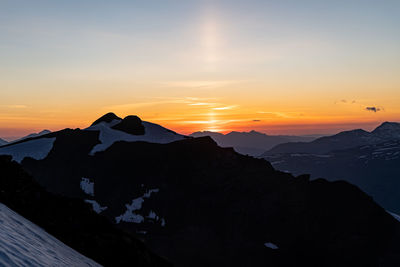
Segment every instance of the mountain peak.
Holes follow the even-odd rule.
[[[400,123],[394,122],[385,122],[383,123],[371,132],[374,135],[383,138],[400,138]]]
[[[385,129],[383,130],[400,130],[400,123],[396,122],[391,122],[385,121],[387,122],[384,122],[375,129],[374,131]]]
[[[110,112],[106,114],[101,117],[92,123],[91,126],[97,125],[98,124],[102,122],[110,123],[111,121],[116,120],[122,120],[121,118],[116,115],[112,112]]]
[[[144,135],[145,133],[145,129],[142,123],[142,120],[137,116],[134,115],[130,115],[126,117],[120,122],[111,128],[122,131],[130,134],[137,135]]]

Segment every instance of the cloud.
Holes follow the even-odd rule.
[[[28,107],[25,105],[4,105],[1,107],[4,107],[12,109],[24,109]]]
[[[370,111],[375,113],[381,110],[380,108],[372,106],[373,107],[366,107],[365,109],[366,111]]]
[[[256,119],[254,119],[253,122],[260,122],[262,120]]]
[[[243,81],[229,80],[186,80],[182,81],[171,81],[161,82],[161,84],[168,87],[189,88],[194,88],[213,89],[218,88],[242,82]]]
[[[356,102],[356,100],[352,100],[342,99],[341,100],[335,101],[334,104],[355,104]]]
[[[236,105],[231,105],[233,106],[229,106],[217,107],[213,108],[213,110],[226,110],[233,109],[237,107]]]

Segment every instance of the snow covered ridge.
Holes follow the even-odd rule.
[[[0,202],[0,266],[88,266],[101,266],[92,260],[82,255],[55,238],[36,225],[14,212]]]
[[[28,141],[0,148],[0,155],[8,155],[12,156],[13,160],[18,161],[16,162],[21,163],[24,158],[29,157],[37,160],[41,160],[47,157],[47,156],[53,147],[56,137],[52,138],[42,138]]]
[[[145,135],[134,135],[118,130],[112,129],[112,127],[119,123],[119,120],[114,120],[108,123],[106,122],[102,122],[85,129],[87,131],[100,131],[99,138],[101,143],[95,146],[90,153],[90,155],[94,155],[97,152],[104,151],[117,141],[123,141],[132,142],[141,141],[153,143],[160,143],[164,144],[184,139],[187,137],[173,132],[159,125],[148,122],[143,121],[142,123],[145,129]]]

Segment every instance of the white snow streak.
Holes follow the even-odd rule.
[[[11,210],[3,204],[0,204],[0,266],[100,266],[100,265],[69,247],[46,232],[42,229]]]
[[[264,246],[275,250],[279,248],[278,246],[272,243],[268,242],[263,244],[265,245]]]
[[[85,200],[86,203],[92,204],[92,207],[95,212],[98,213],[98,214],[107,209],[107,207],[102,207],[97,201],[93,200]]]

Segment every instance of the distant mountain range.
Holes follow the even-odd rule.
[[[37,137],[50,133],[52,132],[48,130],[44,130],[38,133],[33,133],[28,135],[11,141],[7,141],[3,139],[0,138],[0,146],[2,146],[11,143],[22,141],[22,140]]]
[[[221,148],[209,137],[193,138],[181,135],[155,124],[144,122],[134,115],[122,119],[111,112],[95,121],[88,129],[67,129],[20,141],[0,148],[0,154],[9,155],[45,189],[69,202],[73,199],[78,203],[86,202],[100,216],[96,217],[82,212],[81,226],[76,220],[82,209],[81,204],[59,204],[52,200],[42,201],[43,205],[30,206],[29,199],[35,199],[34,189],[29,195],[22,197],[17,189],[13,188],[4,193],[10,203],[18,203],[18,209],[4,202],[4,198],[0,198],[2,202],[37,224],[49,227],[51,218],[58,218],[54,224],[60,233],[54,235],[67,244],[69,230],[78,227],[75,237],[81,235],[89,240],[107,236],[105,228],[97,227],[84,228],[100,220],[104,216],[112,224],[133,236],[139,237],[152,251],[178,266],[393,266],[400,265],[400,223],[357,187],[343,181],[331,182],[321,179],[310,181],[307,175],[295,177],[290,174],[275,170],[268,161],[238,154],[231,148]],[[125,256],[114,256],[125,260],[127,256],[138,259],[122,248],[127,245],[116,236],[115,242],[107,255],[116,251]],[[93,248],[91,253],[82,251],[91,245],[89,241],[79,249],[76,244],[72,247],[100,263],[103,253]],[[2,189],[16,179],[12,179],[0,185]],[[25,182],[18,182],[19,188],[25,186]],[[73,216],[67,220],[60,220],[66,216]],[[137,244],[132,240],[127,244]],[[47,195],[41,191],[40,196]]]
[[[189,136],[196,137],[210,136],[219,146],[224,147],[232,147],[238,152],[245,155],[259,156],[266,151],[277,145],[282,143],[293,142],[308,142],[316,139],[319,136],[296,136],[274,135],[269,135],[255,131],[254,130],[249,132],[236,132],[234,131],[227,134],[223,134],[215,132],[206,131],[200,132],[194,132]]]
[[[392,122],[385,122],[370,132],[360,129],[341,132],[335,135],[322,137],[310,142],[291,142],[278,145],[269,150],[261,156],[264,156],[283,153],[298,153],[321,154],[327,153],[334,150],[346,149],[349,148],[364,145],[376,144],[392,140],[400,139],[400,123]]]
[[[308,143],[290,143],[278,145],[265,153],[262,157],[270,161],[275,168],[293,173],[297,175],[305,173],[310,173],[312,178],[323,177],[331,181],[344,180],[356,185],[369,194],[380,204],[387,209],[396,212],[400,212],[400,127],[400,123],[386,122],[371,132],[358,130],[343,132],[333,136],[323,137]]]

